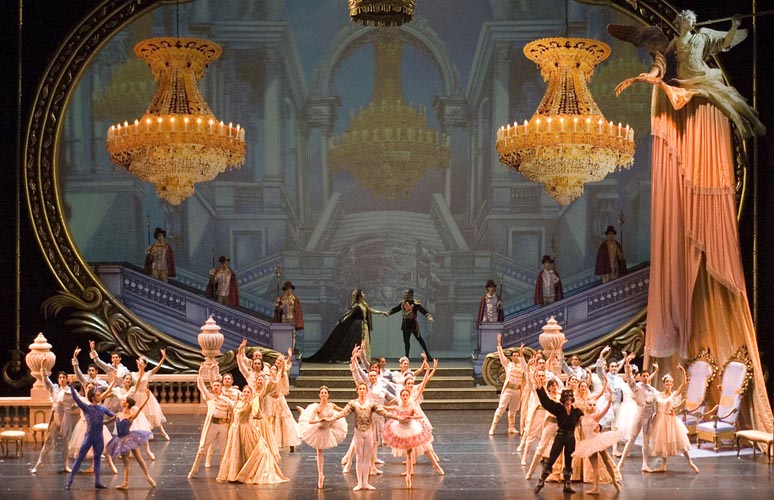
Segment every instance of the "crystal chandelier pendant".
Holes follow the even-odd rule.
[[[382,26],[399,26],[411,20],[415,6],[416,0],[349,0],[349,6],[350,16],[352,20],[365,25]]]
[[[547,90],[536,112],[530,120],[501,127],[498,131],[496,145],[502,163],[514,169],[530,180],[544,185],[548,194],[560,204],[567,205],[582,195],[585,183],[602,180],[607,174],[633,166],[635,146],[633,129],[620,123],[607,122],[590,93],[587,85],[597,64],[609,57],[610,48],[607,44],[590,39],[556,37],[539,39],[524,46],[524,55],[537,63],[547,84]]]
[[[158,86],[157,92],[142,119],[111,126],[107,136],[107,147],[112,162],[123,167],[140,179],[155,185],[159,197],[175,206],[194,194],[194,184],[211,180],[228,169],[241,167],[245,157],[244,129],[217,120],[200,92],[197,83],[203,76],[207,65],[221,55],[221,47],[210,41],[192,38],[163,37],[144,40],[135,46],[134,53],[147,63]]]

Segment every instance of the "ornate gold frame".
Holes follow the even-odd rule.
[[[43,303],[44,316],[49,319],[59,315],[65,316],[65,325],[73,331],[100,338],[100,350],[115,349],[134,357],[143,356],[159,360],[159,348],[166,345],[168,361],[164,368],[180,371],[195,371],[202,357],[198,350],[158,331],[143,322],[113,296],[89,268],[72,239],[63,213],[58,176],[59,140],[68,103],[85,69],[95,54],[114,35],[134,19],[164,4],[169,0],[106,0],[86,15],[63,42],[45,71],[35,96],[25,138],[22,165],[28,212],[36,237],[48,266],[59,284],[61,290]],[[643,22],[660,25],[668,34],[673,32],[670,23],[677,11],[667,3],[659,0],[638,1],[624,0],[576,0],[584,3],[608,6],[629,13]],[[218,360],[222,368],[228,370],[236,367],[234,351],[222,355]],[[581,351],[584,358],[593,357],[598,350],[595,345]],[[640,322],[645,314],[641,312],[630,324]],[[607,343],[616,336],[614,332],[600,342]],[[267,350],[267,359],[271,359],[273,352]],[[641,333],[633,333],[633,343]],[[641,332],[638,326],[631,331]]]

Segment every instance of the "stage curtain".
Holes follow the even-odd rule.
[[[698,352],[700,347],[709,347],[720,366],[745,343],[754,366],[753,384],[742,408],[741,422],[756,429],[771,432],[774,425],[764,382],[755,332],[747,298],[740,252],[736,218],[734,163],[729,121],[719,110],[704,99],[695,97],[679,110],[673,108],[663,91],[655,87],[652,103],[652,167],[651,264],[645,345],[646,357],[658,359],[663,374],[674,370],[676,363]],[[718,391],[716,385],[710,398],[717,403]]]

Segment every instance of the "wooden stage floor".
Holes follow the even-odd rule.
[[[343,475],[339,461],[346,449],[344,445],[326,452],[326,482],[324,490],[317,491],[317,476],[314,450],[303,445],[292,454],[284,452],[280,466],[290,481],[281,485],[261,486],[216,483],[217,468],[201,469],[198,478],[189,481],[187,476],[198,442],[202,417],[171,415],[166,426],[172,441],[166,442],[157,437],[151,446],[158,459],[149,466],[158,486],[155,490],[149,489],[136,463],[132,463],[132,474],[129,491],[114,490],[123,472],[119,463],[119,477],[110,473],[103,461],[103,482],[111,489],[94,491],[92,475],[84,472],[78,475],[70,491],[64,490],[66,476],[58,471],[54,464],[61,464],[59,452],[50,455],[45,467],[35,475],[28,472],[38,453],[27,443],[22,458],[0,459],[0,498],[53,500],[73,498],[79,500],[100,499],[239,499],[243,498],[290,499],[470,499],[533,498],[552,499],[565,498],[558,483],[548,483],[539,495],[533,494],[536,478],[526,482],[517,452],[518,438],[506,436],[506,418],[501,421],[496,436],[486,435],[493,412],[476,410],[427,412],[435,428],[435,445],[446,475],[439,476],[425,458],[419,458],[412,490],[405,489],[401,461],[383,450],[379,455],[387,462],[383,467],[384,474],[371,481],[378,489],[372,492],[351,492],[356,480],[354,471]],[[668,472],[664,474],[644,474],[640,472],[639,447],[635,447],[623,470],[623,491],[617,495],[611,485],[602,485],[601,498],[677,500],[685,498],[706,500],[723,499],[753,500],[774,498],[774,466],[767,465],[765,455],[758,454],[755,460],[748,448],[739,460],[729,447],[716,456],[705,444],[706,451],[694,451],[700,474],[690,472],[683,457],[671,457]],[[576,483],[573,498],[580,498],[582,490],[591,490],[591,485]]]

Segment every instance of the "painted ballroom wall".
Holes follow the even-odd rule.
[[[364,177],[386,175],[379,164],[358,173],[336,171],[329,163],[327,143],[350,127],[352,118],[373,101],[376,79],[378,31],[349,22],[345,2],[337,0],[244,2],[199,0],[180,5],[179,35],[208,38],[223,46],[223,55],[209,67],[199,87],[217,118],[246,129],[247,157],[243,167],[196,186],[196,194],[176,207],[160,200],[153,187],[111,164],[104,142],[109,125],[141,117],[156,90],[148,68],[131,51],[138,40],[176,34],[175,5],[166,5],[132,23],[97,53],[70,101],[62,138],[59,180],[71,234],[87,261],[143,264],[149,230],[163,226],[175,251],[179,282],[203,290],[214,258],[226,254],[238,276],[242,307],[270,315],[277,286],[275,271],[279,265],[282,281],[292,280],[303,303],[306,326],[300,345],[306,355],[315,351],[349,303],[351,289],[362,287],[371,306],[382,310],[397,304],[409,286],[435,316],[436,323],[425,326],[432,352],[450,357],[470,354],[478,301],[488,278],[501,282],[507,315],[530,306],[542,254],[554,254],[567,293],[596,281],[592,268],[605,228],[624,215],[623,240],[629,267],[649,261],[650,191],[649,87],[633,87],[617,99],[612,91],[617,83],[648,68],[649,56],[608,37],[605,25],[629,22],[623,14],[601,7],[562,2],[434,0],[419,1],[413,22],[386,35],[402,42],[399,67],[402,98],[426,115],[427,127],[449,136],[450,159],[421,172],[417,179],[389,192],[369,187]],[[536,38],[566,35],[600,39],[612,45],[612,56],[599,66],[589,86],[607,119],[633,125],[637,147],[635,167],[586,186],[585,195],[566,207],[558,204],[541,187],[500,164],[494,146],[496,130],[506,123],[531,118],[546,88],[537,67],[522,54],[524,44]],[[375,322],[374,350],[392,356],[403,354],[398,315]]]

